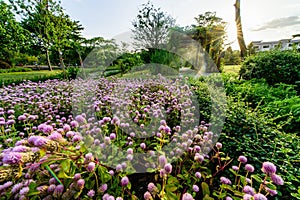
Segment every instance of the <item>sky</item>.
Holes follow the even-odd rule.
[[[300,33],[300,0],[241,0],[241,17],[245,41],[247,45],[252,41],[270,41],[284,39],[290,39],[292,35]],[[142,4],[147,2],[147,0],[62,0],[62,5],[66,12],[75,20],[79,20],[84,27],[83,36],[87,38],[102,36],[107,39],[111,39],[132,29],[132,22],[136,16]],[[180,26],[185,26],[195,24],[195,17],[208,11],[215,12],[217,16],[222,18],[227,24],[228,42],[232,42],[232,48],[238,49],[236,36],[234,0],[151,0],[155,7],[159,7],[164,11],[176,19],[176,24]]]

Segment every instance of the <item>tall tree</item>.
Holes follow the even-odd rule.
[[[237,31],[237,36],[238,42],[240,49],[241,55],[241,57],[243,60],[246,55],[247,57],[247,48],[244,39],[243,33],[241,20],[240,7],[240,0],[236,0],[235,5],[234,3],[235,9],[235,19]]]
[[[159,8],[155,8],[153,4],[148,1],[147,3],[142,5],[142,9],[140,9],[136,18],[132,23],[134,28],[132,30],[133,34],[134,44],[138,48],[153,49],[161,48],[166,42],[168,38],[169,30],[171,28],[175,25],[175,20],[171,16],[164,12]]]
[[[9,63],[11,62],[11,58],[14,54],[19,52],[20,50],[28,45],[29,36],[27,31],[21,27],[20,23],[16,21],[15,16],[11,11],[11,6],[7,4],[3,1],[0,1],[0,48],[0,60],[7,62],[5,63]]]
[[[25,28],[30,31],[32,36],[36,41],[36,46],[40,46],[41,50],[45,52],[49,69],[52,70],[50,59],[50,51],[51,47],[56,47],[61,56],[61,48],[65,43],[65,38],[70,32],[70,27],[69,25],[71,21],[67,15],[65,15],[63,9],[60,4],[60,1],[50,0],[10,0],[16,11],[20,13],[22,17],[22,23]],[[59,58],[62,59],[62,57]]]
[[[217,66],[218,69],[221,70],[220,62],[223,55],[224,46],[224,42],[226,38],[226,29],[227,23],[222,20],[222,18],[217,17],[215,12],[207,12],[203,14],[201,14],[195,18],[197,24],[192,26],[188,31],[188,34],[194,39],[200,42],[200,43],[202,47],[210,56]],[[196,65],[198,64],[198,60],[196,58]],[[198,51],[200,51],[199,48]]]

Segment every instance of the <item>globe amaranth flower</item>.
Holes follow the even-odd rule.
[[[19,183],[15,184],[12,188],[11,193],[14,194],[18,192],[18,190],[19,192],[22,187],[23,187],[23,183]]]
[[[265,187],[265,190],[272,196],[274,196],[278,194],[276,190],[273,190],[267,187]]]
[[[96,196],[95,195],[95,191],[93,190],[89,190],[87,194],[87,196],[92,197]]]
[[[234,200],[230,197],[228,196],[224,199],[227,200]]]
[[[87,171],[89,172],[93,172],[95,169],[95,163],[94,162],[90,162],[87,167]]]
[[[250,164],[246,164],[245,167],[245,169],[249,172],[254,172],[254,167]]]
[[[62,185],[58,185],[57,187],[56,185],[55,191],[54,189],[53,195],[56,199],[57,198],[61,196],[64,190],[64,186]]]
[[[147,191],[147,192],[144,193],[144,198],[145,200],[149,200],[153,199],[151,193]]]
[[[182,197],[182,200],[194,200],[194,199],[191,194],[187,193],[184,193]]]
[[[31,150],[30,147],[25,146],[21,145],[17,146],[16,146],[11,150],[14,152],[27,152]]]
[[[20,190],[19,194],[22,195],[26,195],[29,191],[29,187],[24,187]]]
[[[240,161],[240,162],[245,164],[246,162],[247,164],[247,158],[244,156],[239,156],[238,161]]]
[[[127,176],[126,176],[122,178],[121,181],[121,185],[123,186],[127,186],[129,184],[129,180]]]
[[[71,130],[71,128],[68,124],[64,124],[63,127],[64,132],[67,132]]]
[[[82,190],[84,188],[85,180],[83,179],[79,179],[77,182],[77,186],[79,190]]]
[[[220,149],[222,148],[222,143],[218,142],[217,141],[216,146],[219,150]]]
[[[154,183],[150,182],[147,187],[148,191],[151,193],[155,192],[157,188],[156,187]]]
[[[167,161],[166,157],[164,155],[160,155],[158,159],[159,166],[162,168],[166,165]]]
[[[272,174],[271,177],[271,179],[273,182],[274,183],[277,185],[283,185],[284,183],[283,179],[278,175],[276,174]]]
[[[170,174],[172,171],[172,165],[169,163],[167,163],[164,167],[165,172],[168,174]]]
[[[79,127],[79,125],[77,121],[71,121],[70,123],[71,127],[75,128]]]
[[[236,171],[240,170],[239,169],[239,167],[237,166],[232,166],[232,169]]]
[[[47,189],[47,193],[53,193],[56,187],[56,185],[54,184],[53,184],[49,185],[49,187]]]
[[[196,171],[195,176],[200,179],[201,177],[201,173],[199,172],[197,172]]]
[[[7,152],[9,153],[5,153],[3,157],[2,162],[6,164],[18,164],[23,160],[21,160],[22,158],[22,154],[18,152]]]
[[[229,179],[225,177],[221,177],[220,179],[221,183],[229,185],[233,184],[232,183]]]
[[[254,195],[254,200],[267,200],[267,196],[266,198],[263,194],[259,193]]]
[[[199,187],[197,185],[193,185],[193,187],[192,187],[194,192],[199,192]]]
[[[265,174],[270,175],[276,173],[276,167],[273,163],[269,162],[264,162],[262,166],[262,170]]]
[[[102,184],[98,189],[98,190],[100,193],[104,193],[107,189],[107,184]]]
[[[63,138],[61,134],[55,131],[51,133],[47,138],[54,141],[59,141],[63,140]]]
[[[245,187],[244,185],[243,191],[244,193],[249,194],[253,196],[255,193],[254,188],[251,187],[246,185]]]
[[[243,200],[252,200],[252,198],[253,196],[249,194],[245,194],[243,197]]]

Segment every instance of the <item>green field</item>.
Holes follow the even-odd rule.
[[[224,72],[237,73],[238,75],[241,66],[239,65],[225,65],[224,68]]]
[[[1,83],[8,80],[15,80],[13,81],[21,80],[34,79],[32,78],[39,77],[52,76],[58,74],[62,72],[62,70],[55,70],[51,71],[47,70],[43,70],[39,71],[35,71],[25,72],[20,72],[4,73],[0,74],[0,81]]]

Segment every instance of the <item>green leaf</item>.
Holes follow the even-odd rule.
[[[252,178],[258,182],[258,183],[262,183],[263,180],[257,175],[251,175],[251,179]]]
[[[215,199],[211,197],[207,194],[206,194],[203,199],[204,200],[213,200]]]
[[[71,167],[70,161],[71,160],[67,159],[62,161],[60,166],[63,171],[65,172],[69,172],[70,170],[70,165]]]
[[[206,182],[202,182],[201,184],[202,190],[202,192],[204,196],[208,195],[209,197],[210,193],[210,192],[208,184]]]

